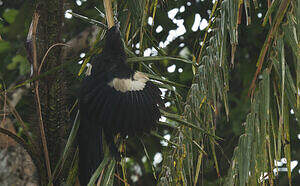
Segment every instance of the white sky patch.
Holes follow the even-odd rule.
[[[153,47],[151,48],[149,48],[145,49],[144,54],[144,56],[147,56],[145,57],[150,56],[157,56],[158,55],[158,51]]]
[[[153,24],[153,19],[154,18],[150,17],[148,19],[148,24],[152,26]]]
[[[184,20],[185,19],[173,19],[173,23],[178,24],[176,25],[180,27],[182,24],[183,26]]]
[[[162,48],[164,47],[164,42],[162,41],[159,42],[159,47]]]
[[[144,52],[144,56],[146,56],[146,57],[151,55],[152,50],[149,48],[147,48]]]
[[[168,17],[173,20],[178,12],[180,10],[177,8],[175,8],[169,11],[168,12]]]
[[[187,2],[187,6],[191,6],[191,2]]]
[[[180,11],[179,10],[183,12],[184,10],[185,12],[185,8],[183,5],[182,7],[173,9],[168,12],[168,17],[177,25],[177,29],[169,31],[169,35],[167,36],[167,40],[161,43],[159,43],[159,46],[162,48],[166,47],[167,45],[178,37],[181,36],[186,33],[186,28],[184,26],[184,20],[182,19],[175,19],[176,14]]]
[[[189,49],[186,47],[185,47],[179,52],[179,56],[184,57],[182,58],[186,58],[190,57],[191,53]]]
[[[140,166],[138,164],[134,164],[132,167],[132,169],[135,174],[132,174],[131,177],[130,177],[133,182],[137,182],[140,175],[141,176],[142,175],[142,171]]]
[[[201,18],[200,14],[196,13],[195,16],[194,24],[193,25],[191,29],[192,29],[192,31],[196,32],[198,29],[200,25],[200,22]]]
[[[207,10],[208,15],[210,16],[210,15],[212,11],[211,10]]]
[[[297,135],[297,136],[300,141],[300,134]]]
[[[166,122],[166,117],[162,116],[161,117],[159,120],[159,121],[164,122]]]
[[[131,175],[131,177],[130,177],[132,181],[133,183],[134,181],[134,183],[138,181],[138,176],[136,175]]]
[[[168,107],[172,104],[170,102],[166,102],[165,105],[165,107]]]
[[[273,172],[276,177],[278,174],[278,172],[286,172],[289,170],[285,167],[283,168],[275,168],[274,167]]]
[[[287,163],[287,159],[286,158],[282,158],[281,161],[284,165],[285,164]]]
[[[142,175],[142,171],[140,166],[137,164],[136,163],[133,167],[133,169],[137,175]]]
[[[155,168],[159,163],[161,163],[163,159],[162,158],[162,154],[158,152],[157,152],[154,157],[154,159],[153,164]]]
[[[80,0],[76,0],[76,4],[79,6],[81,6],[82,5],[82,1]]]
[[[290,112],[293,116],[294,113],[294,110],[292,109],[291,108]]]
[[[276,168],[273,169],[273,172],[276,177],[278,174],[278,172],[286,172],[288,171],[287,167],[282,167],[283,165],[287,163],[287,162],[286,158],[283,158],[279,161],[274,160],[274,161]],[[298,163],[298,161],[296,160],[292,161],[291,162],[291,171],[293,171],[293,169],[297,167]]]
[[[277,167],[273,169],[273,172],[276,177],[278,174],[278,172],[286,172],[288,171],[287,167],[280,167],[282,166],[287,163],[285,163],[286,159],[284,158],[282,158],[281,161],[276,161],[275,159],[274,163],[275,161],[275,166],[277,166]],[[291,171],[293,171],[294,167],[295,169],[298,164],[298,161],[296,160],[292,161],[291,162]]]
[[[167,89],[163,88],[159,88],[162,93],[162,95],[160,96],[164,97],[166,93]]]
[[[292,161],[291,162],[291,170],[292,172],[294,168],[298,165],[298,161],[296,160]]]
[[[182,19],[177,19],[175,18],[177,13],[186,11],[185,6],[181,6],[180,8],[175,8],[169,11],[168,12],[168,16],[172,21],[174,23],[178,26],[177,27],[175,30],[170,30],[168,35],[166,41],[163,41],[159,42],[159,47],[161,48],[165,48],[167,45],[178,37],[179,37],[185,34],[186,33],[186,29],[184,25],[184,20]],[[159,25],[156,29],[157,34],[158,33],[162,31],[164,29],[160,26]],[[188,2],[187,5],[192,3]]]
[[[278,161],[274,160],[275,167],[276,166],[280,166],[278,167],[283,166],[283,163],[280,161]]]
[[[136,54],[140,54],[140,50],[136,50],[135,53]]]
[[[83,60],[81,60],[77,63],[80,64],[84,63],[83,62]]]
[[[260,179],[259,178],[260,182],[261,182],[270,178],[267,176],[269,174],[267,172],[263,172],[265,173],[261,174]]]
[[[180,14],[181,13],[185,11],[185,6],[181,6],[179,10]]]
[[[184,47],[186,45],[184,43],[180,43],[179,46],[180,47]]]
[[[167,70],[170,74],[171,73],[175,72],[176,69],[176,65],[174,64],[170,66],[167,68]]]
[[[137,43],[136,46],[136,48],[139,48],[140,47],[140,43]]]
[[[80,58],[84,58],[86,54],[85,53],[81,53],[80,56]]]
[[[183,71],[182,67],[181,69],[180,67],[178,70],[179,73],[182,73]]]
[[[167,36],[167,40],[160,46],[165,47],[167,46],[167,45],[178,37],[186,33],[186,30],[183,24],[185,20],[181,19],[178,20],[176,19],[171,20],[178,26],[177,29],[173,30],[171,30],[169,31],[169,35]]]
[[[204,30],[208,25],[208,23],[206,19],[202,19],[200,25],[200,30]]]
[[[170,140],[171,135],[170,134],[166,134],[165,136],[164,134],[164,138],[167,140]]]
[[[167,37],[167,41],[171,41],[175,39],[176,38],[176,34],[175,30],[171,30],[170,29],[169,34]]]
[[[258,18],[262,18],[262,13],[258,13],[257,16]]]
[[[71,19],[72,18],[72,14],[68,13],[73,11],[70,9],[68,10],[66,10],[65,13],[65,18],[67,19]]]
[[[161,140],[160,142],[162,146],[168,146],[168,142],[164,140]],[[171,138],[170,134],[167,134],[163,136],[165,138],[163,139],[170,140],[170,136]]]
[[[157,56],[158,54],[158,52],[153,46],[151,50],[152,50],[152,56]]]
[[[163,29],[163,28],[160,24],[156,29],[156,33],[160,33]]]

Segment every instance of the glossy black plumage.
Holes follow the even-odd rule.
[[[101,54],[94,56],[91,61],[93,66],[90,77],[89,75],[83,80],[80,92],[79,102],[80,110],[80,125],[78,134],[79,152],[79,177],[81,185],[86,185],[92,175],[103,159],[102,138],[102,131],[113,155],[118,156],[118,152],[113,140],[115,135],[120,133],[122,137],[149,133],[150,131],[161,116],[158,107],[162,102],[160,95],[161,93],[159,89],[141,73],[131,70],[126,62],[126,57],[118,28],[114,27],[107,31],[104,49]]]

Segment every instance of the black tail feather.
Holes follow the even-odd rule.
[[[91,177],[95,171],[102,161],[103,159],[102,133],[102,129],[98,126],[96,130],[95,128],[95,124],[93,128],[91,123],[87,117],[85,117],[84,113],[81,113],[80,128],[78,132],[79,154],[79,178],[81,186],[85,186],[88,184]]]

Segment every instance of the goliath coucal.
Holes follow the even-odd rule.
[[[111,152],[118,159],[119,153],[114,141],[115,135],[119,134],[123,138],[127,136],[138,135],[145,133],[149,133],[161,115],[158,106],[162,101],[160,96],[161,92],[157,86],[152,83],[146,75],[141,72],[135,71],[130,68],[127,63],[124,48],[119,29],[115,26],[106,31],[105,44],[102,52],[91,59],[93,67],[91,71],[91,75],[86,77],[82,83],[79,100],[80,116],[80,125],[78,133],[79,153],[79,177],[81,185],[87,185],[92,175],[100,164],[103,158],[102,135],[102,130]]]

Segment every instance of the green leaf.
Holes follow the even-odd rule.
[[[108,164],[108,168],[105,176],[103,182],[104,180],[104,185],[109,186],[113,186],[114,178],[114,171],[115,173],[114,169],[115,171],[116,160],[112,159],[114,160],[111,160],[109,166]]]
[[[70,151],[72,145],[76,137],[80,122],[76,122],[78,121],[79,114],[79,110],[78,109],[76,116],[74,120],[73,126],[71,130],[70,134],[68,138],[67,143],[63,151],[63,153],[58,162],[56,165],[56,166],[52,175],[52,177],[49,182],[48,185],[52,185],[49,183],[52,183],[53,180],[57,175],[62,167],[64,166],[65,161],[66,161]]]
[[[12,24],[15,20],[16,16],[17,16],[19,11],[15,9],[6,9],[3,14],[3,18],[9,23]]]
[[[202,133],[206,134],[218,140],[222,140],[223,139],[215,135],[210,133],[210,132],[195,125],[194,124],[187,121],[181,116],[179,116],[179,115],[166,112],[167,111],[160,110],[162,114],[163,115],[167,118],[177,122],[181,124],[190,128],[195,129]]]
[[[92,176],[88,184],[88,186],[93,186],[95,183],[100,174],[108,163],[109,157],[107,153],[104,157],[103,161],[101,163]]]
[[[30,71],[30,65],[28,61],[27,61],[25,57],[25,60],[20,62],[20,64],[19,71],[20,75],[24,75],[29,73]]]
[[[24,75],[28,73],[30,70],[30,65],[27,59],[24,57],[20,55],[17,55],[12,58],[12,62],[10,63],[6,66],[8,70],[12,70],[16,69],[18,64],[20,64],[19,69],[19,71],[20,75]]]
[[[13,70],[16,69],[16,68],[18,64],[18,62],[17,61],[13,61],[10,63],[5,67],[9,70]]]
[[[9,42],[5,41],[0,41],[0,54],[8,51],[9,49],[10,51],[11,46]]]

